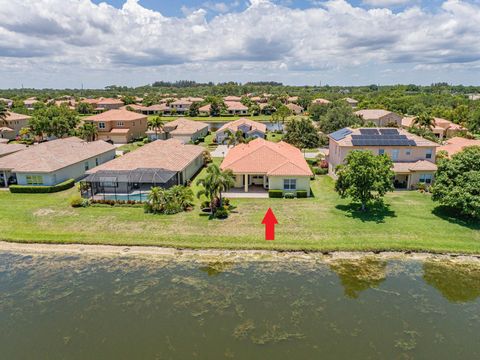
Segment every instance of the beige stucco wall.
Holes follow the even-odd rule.
[[[189,180],[202,168],[204,164],[203,160],[203,156],[201,153],[197,158],[188,165],[182,172],[183,180],[185,184],[188,180]]]
[[[286,179],[296,179],[297,189],[295,190],[306,190],[309,197],[310,195],[310,177],[300,176],[271,176],[268,178],[269,182],[269,189],[272,190],[284,190],[283,187],[283,180]],[[295,192],[293,191],[287,190],[284,192]]]

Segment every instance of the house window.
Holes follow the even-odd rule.
[[[42,185],[43,183],[43,177],[38,175],[34,175],[28,176],[27,174],[26,178],[27,184],[30,185]]]
[[[399,154],[399,150],[397,149],[392,149],[392,159],[393,161],[397,161],[398,159]]]
[[[89,169],[89,165],[88,161],[84,163],[85,171],[88,171]]]
[[[433,178],[432,174],[422,174],[421,173],[419,182],[422,183],[431,184],[432,182],[432,178]]]
[[[97,166],[99,165],[99,161],[97,157],[95,160],[96,167]]]
[[[105,129],[105,123],[103,122],[99,122],[98,125],[99,129]]]
[[[284,179],[284,190],[296,190],[296,179]]]
[[[124,122],[122,121],[118,121],[117,124],[117,126],[122,127],[124,126]]]
[[[411,149],[410,151],[409,149],[405,151],[405,155],[408,156],[412,155],[411,154]]]
[[[433,153],[432,149],[427,149],[426,152],[426,159],[431,159],[433,154]]]
[[[385,154],[385,150],[383,149],[379,149],[378,152],[379,155],[384,155]]]

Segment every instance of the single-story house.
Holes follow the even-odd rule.
[[[289,108],[293,115],[299,115],[303,114],[304,110],[302,106],[293,103],[289,103],[285,106],[288,108]]]
[[[442,145],[436,150],[441,151],[446,151],[450,157],[457,153],[462,151],[464,148],[472,146],[480,146],[480,140],[468,139],[461,137],[454,137],[450,139],[449,139]]]
[[[147,117],[148,116],[131,111],[119,109],[113,109],[105,112],[83,118],[84,122],[89,122],[95,124],[98,130],[98,139],[120,144],[128,143],[133,140],[145,137],[148,125]]]
[[[169,139],[164,141],[158,140],[149,143],[132,152],[126,154],[87,172],[88,176],[82,181],[89,185],[89,193],[83,196],[119,199],[143,200],[145,195],[154,186],[166,188],[176,185],[184,185],[204,166],[203,152],[205,148],[195,145],[184,144],[178,139]]]
[[[356,108],[358,104],[358,101],[352,98],[347,97],[347,98],[342,99],[349,105],[353,108]]]
[[[0,120],[0,138],[4,138],[10,140],[15,139],[19,134],[21,129],[28,126],[29,121],[31,117],[27,115],[19,114],[12,112],[7,112],[5,120]]]
[[[103,141],[87,142],[75,137],[68,137],[70,138],[59,139],[34,145],[27,148],[4,157],[0,158],[0,173],[3,179],[8,179],[8,184],[15,183],[22,185],[29,185],[33,186],[38,185],[53,186],[70,179],[81,179],[89,169],[114,159],[115,155],[115,147]],[[7,186],[4,181],[2,185]]]
[[[330,101],[322,98],[319,98],[312,100],[312,104],[325,105],[327,105],[331,103]]]
[[[23,150],[27,148],[27,146],[22,144],[12,144],[0,143],[0,158]]]
[[[310,179],[313,174],[301,151],[293,146],[282,141],[278,143],[267,141],[263,139],[256,139],[246,144],[240,144],[234,147],[228,152],[221,165],[222,170],[231,170],[235,176],[235,188],[243,188],[245,192],[248,192],[250,187],[254,186],[265,189],[274,190],[281,190],[285,193],[295,193],[300,190],[307,191],[308,197],[310,194]]]
[[[454,123],[446,119],[434,117],[434,127],[431,129],[435,136],[441,139],[447,138],[454,137],[460,134],[464,134],[468,132],[468,130],[462,126]],[[415,117],[404,117],[402,120],[402,127],[407,128],[411,128],[414,123]]]
[[[389,126],[402,127],[402,117],[399,115],[393,112],[381,109],[366,109],[364,110],[360,110],[355,112],[356,115],[361,117],[366,123],[374,123],[378,127],[391,127]]]
[[[171,122],[166,123],[163,127],[163,129],[159,129],[156,131],[153,129],[148,130],[146,133],[150,140],[159,140],[157,139],[165,140],[170,138],[174,138],[179,140],[183,143],[187,143],[204,137],[208,134],[208,124],[198,121],[194,121],[183,118],[179,118]]]
[[[6,98],[0,98],[0,102],[4,103],[9,108],[11,108],[13,105],[13,100]]]
[[[23,101],[25,107],[29,110],[33,110],[34,108],[34,106],[38,101],[34,96]]]
[[[223,98],[224,102],[240,102],[242,98],[238,96],[227,96]]]
[[[227,109],[227,113],[230,115],[247,115],[248,113],[248,107],[242,104],[241,102],[237,101],[224,101],[225,105]]]
[[[249,137],[252,138],[265,138],[267,129],[266,125],[262,123],[253,121],[245,118],[242,118],[235,121],[229,122],[225,124],[217,130],[216,135],[216,142],[219,144],[224,143],[228,136],[228,132],[235,133],[241,130],[245,138]]]

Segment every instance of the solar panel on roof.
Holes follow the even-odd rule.
[[[344,128],[344,129],[339,130],[330,134],[330,137],[335,140],[338,141],[344,139],[344,138],[352,133],[353,132],[349,129]]]
[[[368,128],[364,129],[360,129],[360,132],[363,136],[364,134],[367,135],[377,135],[379,134],[377,129],[373,128]]]
[[[380,129],[380,133],[386,135],[399,135],[399,133],[397,129]]]

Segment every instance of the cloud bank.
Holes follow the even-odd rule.
[[[222,11],[209,21],[205,9],[191,10],[183,18],[169,17],[143,7],[135,0],[127,0],[120,10],[104,3],[96,5],[89,0],[28,0],[18,1],[0,0],[0,70],[0,87],[12,86],[13,74],[38,74],[38,81],[60,77],[69,81],[79,82],[83,78],[96,78],[98,83],[126,79],[130,83],[134,77],[141,83],[154,76],[151,81],[158,79],[164,74],[174,75],[178,78],[202,78],[202,74],[216,74],[219,80],[260,76],[284,79],[303,79],[302,83],[308,83],[309,73],[328,74],[351,74],[352,84],[359,69],[386,68],[431,71],[448,69],[471,71],[480,67],[480,4],[457,0],[446,0],[438,9],[426,10],[414,4],[397,13],[383,6],[408,2],[400,0],[364,0],[375,7],[355,7],[344,0],[333,0],[320,3],[317,7],[301,10],[275,4],[267,0],[251,0],[247,9],[242,12],[230,12],[225,2],[205,2],[205,7],[216,7]],[[119,73],[132,75],[121,77]]]

